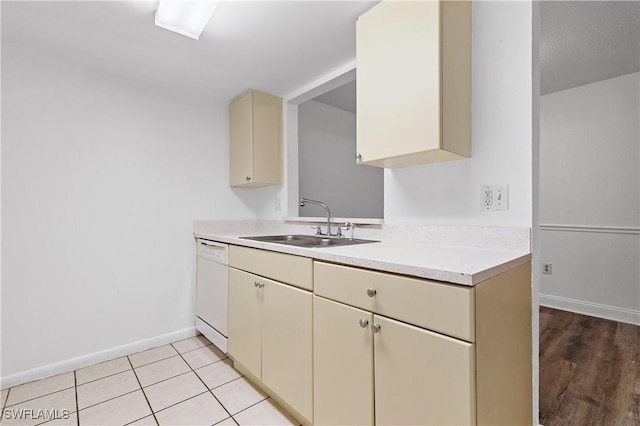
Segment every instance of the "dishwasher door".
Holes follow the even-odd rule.
[[[228,266],[227,257],[228,245],[206,240],[198,239],[197,244],[197,268],[196,327],[205,337],[226,353],[228,302]]]

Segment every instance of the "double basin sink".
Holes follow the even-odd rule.
[[[271,243],[282,244],[301,247],[314,248],[345,246],[368,243],[379,242],[374,240],[355,239],[347,238],[330,237],[319,235],[273,235],[271,236],[263,236],[241,237],[240,238],[245,239]]]

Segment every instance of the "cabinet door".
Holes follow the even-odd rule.
[[[276,185],[281,184],[282,157],[282,98],[260,91],[254,90],[253,95],[253,164],[254,182],[264,185]]]
[[[373,425],[373,339],[370,327],[373,317],[372,313],[314,296],[314,423],[322,425]],[[366,321],[365,327],[361,327],[360,320]]]
[[[254,285],[260,277],[229,267],[229,296],[228,351],[230,355],[256,377],[260,378],[262,373],[261,364],[261,351],[262,329],[261,321],[262,309],[262,289]]]
[[[313,421],[312,393],[313,389],[312,352],[312,293],[273,281],[261,278],[260,282],[265,284],[263,296],[262,313],[262,382],[276,393],[310,422]]]
[[[252,90],[231,103],[229,109],[229,138],[230,186],[255,187],[282,184],[282,133],[282,99],[276,96],[256,90]]]
[[[252,162],[253,154],[252,144],[253,132],[253,93],[249,92],[231,103],[229,107],[229,140],[230,176],[230,186],[244,186],[251,183],[253,179],[253,166]]]
[[[356,40],[357,46],[357,151],[362,155],[362,164],[384,165],[384,159],[431,150],[439,150],[440,143],[440,1],[416,2],[395,2],[391,1],[378,4],[358,19]]]
[[[472,344],[382,317],[374,314],[374,323],[379,325],[380,329],[374,336],[375,382],[375,416],[377,425],[464,425],[475,424],[475,393],[474,389],[475,363]]]
[[[471,150],[471,1],[383,1],[362,15],[357,21],[356,38],[357,70],[357,151],[361,154],[360,163],[382,167],[399,167],[460,159],[470,157]]]

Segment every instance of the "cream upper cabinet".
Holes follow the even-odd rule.
[[[357,147],[359,164],[393,168],[468,158],[471,153],[471,1],[383,1],[361,16],[357,22],[356,48],[357,63]]]
[[[256,90],[252,90],[239,97],[229,105],[229,145],[230,167],[230,187],[258,187],[282,184],[283,132],[282,131],[282,99],[276,96]]]

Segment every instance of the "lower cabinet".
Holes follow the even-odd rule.
[[[228,352],[239,363],[252,374],[258,378],[262,378],[262,357],[261,353],[262,341],[262,299],[263,291],[255,285],[257,277],[233,268],[229,268],[229,280],[228,299],[229,303],[228,318]]]
[[[369,312],[315,296],[313,300],[314,318],[314,414],[315,425],[372,425],[374,418],[373,396],[374,392],[373,369],[373,335],[370,329],[374,316]]]
[[[312,389],[313,385],[312,322],[312,293],[298,288],[229,267],[229,327],[228,350],[233,359],[242,366],[301,415],[310,422],[313,420],[313,406]]]
[[[383,317],[374,314],[373,327],[380,330],[374,333],[375,424],[380,425],[470,425],[476,423],[475,408],[475,364],[472,344]]]
[[[321,425],[527,425],[532,421],[531,318],[531,270],[529,262],[470,287],[329,263],[281,253],[231,246],[229,253],[229,293],[228,350],[235,366],[268,393],[301,423]]]
[[[475,424],[474,364],[473,344],[435,333],[340,303],[314,296],[314,393],[315,423],[326,425],[388,425],[409,424],[418,425]]]

